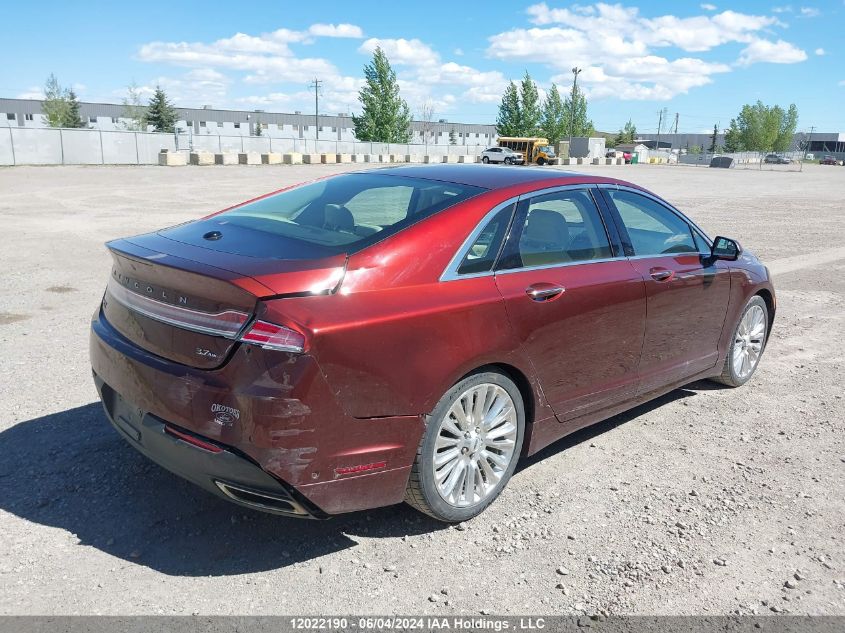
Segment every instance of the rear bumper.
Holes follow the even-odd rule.
[[[96,383],[111,423],[136,449],[167,469],[222,497],[257,509],[284,514],[318,517],[394,504],[402,501],[415,454],[424,429],[422,416],[393,416],[368,419],[351,418],[342,411],[313,357],[239,346],[219,370],[194,369],[151,354],[128,341],[98,311],[91,322],[90,357]],[[214,445],[220,452],[208,452],[167,432],[167,426]],[[255,498],[244,495],[271,493],[271,508],[256,507]],[[364,474],[356,467],[378,465]],[[240,493],[232,486],[247,489]]]

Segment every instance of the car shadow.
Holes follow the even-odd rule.
[[[101,404],[97,402],[16,424],[0,434],[0,508],[25,520],[65,530],[78,538],[78,545],[92,547],[133,564],[143,565],[171,576],[227,576],[282,568],[296,563],[311,561],[325,555],[356,548],[356,537],[391,538],[439,531],[449,527],[402,505],[338,516],[324,522],[269,515],[233,505],[164,470],[138,453],[122,440],[106,420]],[[693,395],[700,386],[696,383],[563,438],[535,455],[520,462],[519,471],[579,443],[587,441],[668,402]]]
[[[695,396],[697,392],[727,387],[717,385],[705,379],[674,390],[664,395],[600,422],[574,432],[555,442],[529,457],[521,459],[515,472],[519,472],[553,455],[590,440],[653,410],[675,401]]]
[[[356,547],[358,537],[390,538],[431,532],[449,527],[402,505],[339,516],[327,521],[289,518],[257,512],[231,504],[164,470],[134,450],[110,426],[99,402],[16,424],[0,434],[0,509],[35,523],[63,529],[76,536],[79,545],[93,547],[118,558],[171,575],[188,576],[222,576],[276,569]]]

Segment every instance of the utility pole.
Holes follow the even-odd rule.
[[[655,150],[658,151],[660,150],[660,139],[662,127],[663,120],[668,112],[667,108],[663,108],[659,113],[659,119],[657,133],[657,138]]]
[[[321,85],[323,81],[316,78],[313,81],[309,86],[309,88],[313,89],[315,93],[315,139],[319,140],[319,117],[318,113],[319,105],[319,93]]]
[[[676,113],[675,115],[674,134],[676,135],[678,134],[679,114],[680,113]]]
[[[570,114],[569,137],[568,153],[571,158],[571,143],[573,134],[575,110],[575,101],[577,94],[577,77],[583,70],[573,66],[572,71],[574,78],[570,100]]]

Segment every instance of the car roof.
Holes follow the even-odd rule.
[[[510,186],[544,181],[557,180],[574,183],[606,182],[611,181],[623,184],[621,181],[585,174],[542,167],[521,167],[472,164],[437,164],[433,165],[415,165],[391,167],[377,170],[379,174],[385,174],[440,181],[479,187],[492,190],[505,188]]]

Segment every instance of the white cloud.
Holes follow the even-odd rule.
[[[30,86],[27,90],[21,93],[17,94],[15,98],[20,99],[29,99],[40,100],[44,99],[44,93],[42,88],[38,86]]]
[[[823,56],[826,54],[825,49],[821,48],[816,48],[814,52],[816,56]]]
[[[787,6],[778,6],[773,8],[772,11],[777,14],[787,13],[791,13],[793,10],[791,6],[789,5],[785,5]]]
[[[800,13],[801,17],[805,17],[809,18],[813,17],[817,17],[821,14],[820,10],[814,7],[800,7]]]
[[[427,66],[437,64],[439,60],[438,54],[429,46],[418,39],[391,39],[369,38],[360,47],[358,52],[372,54],[378,46],[384,51],[392,65]]]
[[[309,33],[315,36],[341,38],[363,38],[363,32],[360,26],[346,23],[338,24],[324,24],[318,23],[309,27]]]
[[[706,52],[730,43],[746,44],[741,63],[777,60],[783,63],[799,61],[803,51],[781,40],[774,51],[767,50],[761,35],[780,25],[776,17],[726,10],[715,14],[680,17],[673,15],[643,16],[638,8],[600,2],[592,5],[572,5],[566,8],[551,8],[545,2],[528,6],[527,13],[534,28],[517,27],[490,37],[487,52],[488,57],[510,61],[543,63],[559,71],[552,79],[564,85],[571,85],[570,67],[578,66],[585,70],[579,78],[589,96],[628,99],[667,99],[712,82],[714,75],[731,71],[730,65],[687,56],[656,55],[657,48],[678,49],[689,53]],[[704,3],[703,10],[716,11],[715,5]]]
[[[464,55],[464,51],[460,48],[455,48],[453,52],[454,55],[457,56],[462,56]]]
[[[775,42],[763,39],[758,39],[753,41],[745,48],[741,52],[738,60],[738,64],[746,66],[755,63],[763,62],[785,64],[795,63],[804,61],[808,58],[806,52],[792,44],[783,40],[779,40]]]

